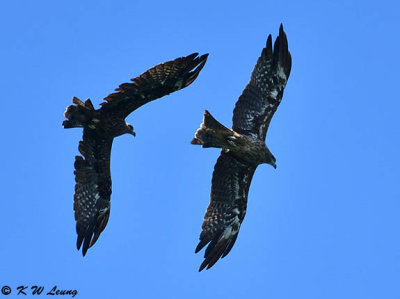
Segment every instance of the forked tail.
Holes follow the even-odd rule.
[[[91,121],[93,115],[94,109],[93,105],[89,99],[84,102],[74,96],[73,101],[75,105],[71,105],[67,107],[66,112],[65,110],[64,115],[67,120],[64,120],[62,124],[64,128],[83,127]]]
[[[202,145],[203,148],[212,147],[221,148],[225,148],[229,147],[228,137],[235,135],[233,131],[227,128],[220,123],[206,110],[205,110],[202,124],[201,124],[200,128],[196,131],[195,136],[191,142],[191,144],[198,145]]]

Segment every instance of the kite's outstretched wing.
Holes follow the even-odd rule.
[[[106,97],[101,109],[95,110],[90,100],[83,102],[77,98],[73,98],[74,105],[68,106],[64,114],[66,118],[63,123],[64,128],[83,127],[83,139],[79,144],[79,150],[82,155],[75,158],[75,175],[76,182],[74,200],[74,206],[77,235],[78,233],[77,246],[79,251],[83,243],[82,252],[84,256],[88,249],[95,243],[107,224],[110,212],[111,181],[110,170],[110,156],[113,138],[126,133],[135,135],[133,127],[125,121],[125,117],[139,107],[151,101],[188,86],[195,80],[206,62],[208,54],[198,57],[198,52],[185,57],[180,58],[155,66],[136,78],[132,79],[132,83],[125,83],[120,85],[116,92]]]
[[[267,130],[270,122],[281,101],[285,87],[291,71],[291,56],[288,47],[287,37],[281,24],[279,31],[279,36],[275,39],[274,48],[272,51],[272,38],[269,34],[266,46],[263,50],[252,73],[250,81],[237,102],[233,114],[233,125],[232,129],[238,133],[250,135],[265,140]]]
[[[162,97],[180,89],[182,89],[190,85],[197,77],[206,62],[208,54],[198,57],[198,52],[193,54],[160,64],[146,71],[138,77],[131,79],[132,83],[122,83],[116,90],[117,92],[109,95],[105,98],[100,111],[114,114],[124,118],[136,109],[149,102]]]
[[[85,255],[87,250],[96,242],[100,234],[106,226],[108,221],[110,210],[111,183],[110,168],[110,155],[113,139],[105,139],[97,135],[93,131],[84,129],[83,140],[79,144],[79,151],[83,156],[76,156],[75,161],[75,178],[76,182],[74,200],[74,206],[76,225],[76,230],[78,235],[77,242],[77,248],[79,250],[83,242],[82,254]]]
[[[195,251],[196,253],[209,243],[206,249],[203,262],[200,267],[199,271],[203,270],[207,265],[207,269],[211,268],[220,258],[226,256],[232,248],[236,240],[242,222],[246,214],[247,200],[250,185],[256,166],[251,166],[235,157],[233,154],[223,150],[215,166],[212,179],[211,198],[210,203],[205,214],[200,237],[200,241]]]

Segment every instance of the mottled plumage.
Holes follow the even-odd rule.
[[[64,114],[67,119],[63,123],[64,128],[83,127],[83,139],[79,144],[79,150],[82,156],[75,156],[75,177],[76,183],[75,187],[74,204],[77,236],[77,245],[78,251],[83,244],[82,252],[84,256],[87,250],[95,243],[107,224],[110,212],[111,181],[110,168],[110,158],[112,143],[114,138],[126,133],[136,135],[131,124],[126,123],[125,119],[130,113],[146,103],[188,86],[197,78],[207,59],[207,54],[199,57],[197,52],[186,57],[179,58],[153,67],[138,77],[131,79],[131,83],[123,83],[115,90],[118,91],[107,96],[100,109],[95,110],[90,100],[83,103],[77,98],[73,98],[74,105],[68,106]]]
[[[275,158],[265,144],[266,135],[270,121],[280,103],[291,69],[291,57],[288,47],[286,35],[281,24],[278,36],[272,50],[272,36],[268,36],[266,47],[263,50],[252,73],[250,81],[237,101],[233,114],[233,125],[231,130],[225,127],[212,117],[209,112],[205,110],[203,123],[196,133],[192,143],[208,147],[223,148],[213,171],[210,203],[205,214],[199,243],[195,251],[197,253],[208,244],[205,251],[204,260],[200,267],[199,271],[210,268],[221,258],[225,257],[231,250],[237,238],[240,227],[246,213],[248,193],[252,178],[256,169],[259,164],[266,163],[276,168]]]

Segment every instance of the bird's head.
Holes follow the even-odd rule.
[[[276,159],[272,153],[271,153],[267,147],[266,146],[265,157],[263,162],[268,164],[272,166],[276,169],[277,165],[276,167]]]
[[[125,133],[130,134],[134,136],[136,136],[136,134],[132,125],[126,122],[126,129]]]

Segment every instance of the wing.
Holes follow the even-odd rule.
[[[116,90],[118,92],[108,95],[105,99],[100,110],[110,113],[114,113],[121,117],[125,118],[133,111],[145,104],[149,102],[162,97],[180,89],[187,87],[195,80],[206,62],[208,54],[197,57],[199,53],[194,53],[186,57],[182,57],[156,66],[150,69],[138,77],[131,79],[132,83],[125,83],[120,85]]]
[[[76,230],[78,235],[77,242],[77,248],[79,250],[83,242],[82,254],[85,255],[88,248],[94,245],[100,234],[106,226],[108,221],[110,210],[111,183],[110,168],[110,155],[113,139],[107,139],[101,138],[93,132],[85,129],[83,135],[83,140],[79,144],[79,150],[83,157],[76,155],[75,162],[75,178],[76,182],[74,200],[74,206],[76,225]]]
[[[209,244],[205,251],[204,260],[199,269],[201,272],[207,265],[207,269],[211,268],[219,259],[225,257],[231,250],[237,238],[240,226],[245,216],[246,212],[248,192],[252,178],[256,168],[255,166],[251,166],[239,160],[232,154],[223,150],[216,163],[213,174],[210,203],[205,214],[200,237],[200,241],[195,251],[197,254],[205,245]]]
[[[288,50],[288,44],[286,35],[281,24],[279,32],[279,36],[275,39],[274,48],[272,52],[272,38],[269,34],[266,46],[263,50],[252,73],[250,81],[237,102],[233,114],[233,130],[239,133],[251,135],[265,140],[267,130],[270,122],[281,101],[285,87],[291,71],[291,56]]]

